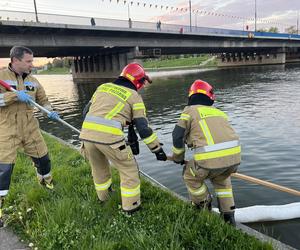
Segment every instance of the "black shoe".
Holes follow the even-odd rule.
[[[54,188],[53,180],[52,179],[50,180],[46,180],[44,179],[40,180],[38,179],[40,185],[41,185],[47,188],[48,189],[53,190]]]
[[[204,201],[202,202],[198,203],[200,204],[196,204],[192,202],[192,204],[195,208],[199,210],[206,209],[209,211],[213,210],[212,209],[212,202],[210,201]]]
[[[1,229],[4,225],[4,223],[3,218],[0,218],[0,227]]]
[[[141,208],[141,206],[139,206],[131,210],[126,210],[122,209],[124,213],[129,214],[127,215],[131,215],[136,212],[140,210]]]
[[[108,189],[108,193],[109,192],[111,196],[113,192],[114,194],[115,190],[113,187],[113,185],[112,183]]]
[[[0,199],[0,228],[4,226],[3,211],[4,199],[5,198],[1,196]]]
[[[221,215],[226,223],[230,224],[235,227],[236,225],[235,217],[234,216],[234,212],[223,212],[225,213],[221,213]]]
[[[53,190],[54,188],[53,179],[51,174],[50,174],[45,177],[41,175],[37,172],[37,179],[40,185],[45,187],[50,190]]]

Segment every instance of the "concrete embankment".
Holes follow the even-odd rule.
[[[21,242],[19,238],[8,228],[5,227],[0,229],[0,250],[21,250],[30,249],[24,244],[26,243]]]

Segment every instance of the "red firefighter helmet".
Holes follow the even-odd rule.
[[[152,82],[148,75],[147,76],[143,67],[137,63],[131,63],[126,66],[125,66],[120,75],[120,76],[124,77],[133,83],[137,89],[138,90],[144,86],[146,80],[147,81],[150,83],[152,83]]]
[[[193,94],[197,94],[199,93],[203,94],[207,96],[212,100],[215,100],[215,94],[213,92],[213,87],[208,83],[204,81],[200,80],[195,80],[193,84],[191,86],[189,90],[189,97],[193,95]]]

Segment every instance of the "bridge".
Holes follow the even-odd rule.
[[[300,46],[300,35],[290,34],[245,31],[199,27],[193,27],[191,31],[189,26],[163,24],[160,30],[156,29],[155,23],[135,22],[129,24],[127,20],[109,20],[96,20],[97,24],[103,23],[103,25],[77,24],[70,24],[39,22],[0,20],[0,57],[7,57],[12,45],[22,45],[31,47],[37,57],[62,57],[69,56],[74,58],[73,75],[74,79],[101,78],[110,78],[116,75],[124,65],[131,61],[149,57],[156,57],[162,55],[179,54],[222,53],[219,62],[232,64],[246,62],[248,58],[254,58],[253,63],[260,64],[284,63],[286,59],[286,53],[297,53]]]

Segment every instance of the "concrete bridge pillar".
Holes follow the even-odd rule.
[[[107,54],[102,54],[87,56],[74,57],[72,67],[72,73],[74,82],[81,83],[88,83],[105,81],[109,81],[117,77],[120,73],[123,68],[129,63],[134,61],[140,63],[142,62],[138,58],[138,52],[139,54],[138,48],[133,48],[130,52],[124,53],[119,53],[119,52]]]
[[[73,70],[80,73],[81,72],[83,72],[83,62],[81,57],[75,57],[73,61],[72,70],[75,69]]]
[[[286,52],[281,50],[277,50],[279,51],[265,52],[249,52],[229,53],[225,53],[218,55],[217,60],[217,65],[220,67],[247,66],[250,65],[263,65],[280,64],[284,64],[286,61]]]
[[[288,48],[286,54],[286,63],[296,63],[300,62],[300,49],[298,48]]]

